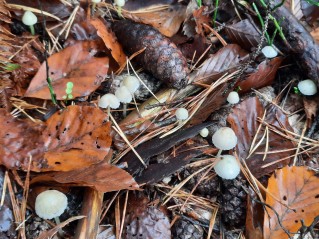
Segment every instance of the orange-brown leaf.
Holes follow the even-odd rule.
[[[62,100],[64,95],[66,95],[65,91],[67,82],[73,82],[74,85],[72,93],[73,97],[87,96],[93,91],[97,89],[105,78],[108,72],[109,66],[109,57],[95,57],[94,55],[104,49],[101,49],[101,44],[97,41],[82,41],[74,45],[70,46],[48,58],[49,70],[49,77],[51,78],[52,84],[58,100]],[[27,97],[32,97],[44,99],[51,99],[49,90],[46,79],[46,65],[44,61],[37,73],[32,80],[30,85],[25,95]]]
[[[106,114],[98,108],[87,106],[78,106],[74,105],[68,107],[61,112],[58,112],[51,116],[47,122],[47,127],[43,134],[44,139],[45,153],[44,157],[47,163],[47,167],[42,169],[42,171],[67,171],[84,168],[102,161],[109,151],[112,140],[110,133],[110,123],[106,121]]]
[[[147,24],[152,26],[158,30],[164,35],[168,37],[171,37],[177,33],[182,23],[185,19],[186,7],[181,4],[170,5],[167,9],[163,9],[158,6],[151,6],[147,8],[141,8],[137,10],[131,12],[127,11],[123,11],[123,16],[134,21],[141,23]],[[158,10],[155,8],[158,7]]]
[[[96,28],[98,36],[100,36],[108,49],[110,49],[113,57],[121,67],[123,65],[126,63],[126,56],[121,46],[117,40],[116,37],[109,27],[108,28],[104,22],[100,19],[96,18],[92,19],[90,19],[90,23]]]
[[[38,167],[41,167],[42,163],[43,147],[43,142],[41,134],[45,126],[42,124],[37,124],[29,120],[22,120],[14,118],[11,114],[7,113],[4,109],[0,109],[0,123],[2,128],[0,131],[0,164],[5,166],[10,169],[20,169],[27,170],[29,162],[30,156],[32,156],[32,170],[37,170]]]
[[[207,7],[202,6],[202,7],[196,10],[194,10],[193,14],[196,24],[196,32],[201,35],[205,35],[204,34],[203,24],[205,24],[209,25],[211,21],[211,19],[208,14],[204,14],[204,10],[205,11]]]
[[[277,201],[269,194],[267,194],[266,203],[271,206],[278,214],[282,224],[289,232],[297,232],[302,225],[300,220],[303,220],[306,226],[310,226],[315,217],[319,215],[319,206],[318,189],[319,179],[315,174],[315,173],[304,166],[298,167],[297,166],[291,167],[287,166],[276,171],[269,180],[268,185],[268,191],[283,203],[283,205]],[[268,216],[265,212],[264,221],[264,239],[276,239],[278,238],[283,239],[288,238],[287,234],[283,231],[278,222],[278,219],[275,214],[274,211],[267,208]]]

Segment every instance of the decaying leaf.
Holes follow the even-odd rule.
[[[251,47],[256,47],[260,41],[260,34],[255,27],[250,21],[249,19],[245,19],[243,20],[238,22],[232,25],[226,27],[226,33],[233,43],[235,43],[239,45],[243,48],[249,51],[253,48]]]
[[[268,182],[268,192],[266,199],[266,203],[272,207],[276,212],[278,214],[279,218],[275,215],[274,211],[268,208],[266,209],[269,214],[265,213],[264,220],[264,239],[275,239],[279,238],[283,239],[288,238],[288,236],[279,224],[278,220],[280,220],[282,226],[290,232],[295,233],[302,227],[301,220],[303,220],[305,226],[310,226],[315,217],[319,215],[319,200],[317,186],[318,188],[319,179],[315,174],[315,172],[310,170],[305,166],[296,167],[298,166],[289,167],[287,166],[274,172]]]
[[[94,57],[97,53],[104,50],[104,49],[100,41],[81,41],[74,45],[70,46],[48,58],[49,72],[49,77],[51,78],[52,84],[58,100],[62,100],[66,94],[65,91],[67,82],[73,82],[74,85],[72,93],[73,97],[87,96],[93,91],[97,89],[104,80],[107,75],[109,67],[109,57]],[[26,97],[32,97],[44,99],[51,99],[49,90],[46,79],[46,65],[44,61],[37,73],[32,80],[26,93],[25,94]]]
[[[256,136],[259,125],[257,118],[263,118],[264,112],[266,110],[265,122],[271,125],[281,128],[285,128],[291,131],[293,130],[289,124],[287,116],[276,106],[270,104],[265,110],[262,106],[257,97],[250,97],[234,107],[232,113],[227,117],[227,121],[231,126],[235,133],[239,138],[236,150],[240,158],[245,160],[248,167],[252,173],[257,179],[272,172],[279,167],[283,167],[289,163],[290,159],[285,157],[290,156],[292,151],[286,149],[294,149],[294,144],[290,141],[268,129],[268,137],[264,134],[266,129],[264,125]],[[256,151],[248,158],[246,158],[249,154],[253,140],[256,135],[255,146],[263,137],[263,139]],[[268,167],[263,168],[262,166],[280,159],[285,159]],[[264,153],[267,156],[264,158]],[[268,142],[268,148],[266,147]]]
[[[111,50],[111,53],[113,57],[118,63],[121,66],[126,63],[126,57],[121,46],[118,42],[114,34],[111,30],[111,29],[106,26],[107,23],[102,20],[98,18],[93,18],[95,19],[90,19],[90,23],[96,28],[97,32],[97,34],[101,37],[107,48]]]
[[[251,91],[251,89],[258,89],[267,86],[271,85],[275,79],[276,74],[278,69],[282,63],[283,59],[282,57],[277,57],[270,60],[265,60],[258,65],[258,67],[255,72],[251,74],[244,80],[240,82],[235,87],[239,86],[241,90],[240,93],[245,93]]]
[[[47,127],[43,133],[44,141],[45,153],[44,157],[47,164],[41,171],[68,171],[85,168],[91,165],[102,161],[109,151],[112,140],[110,133],[110,123],[105,121],[107,118],[105,113],[98,108],[87,106],[78,106],[74,105],[68,107],[61,112],[57,112],[47,120]]]
[[[37,171],[37,168],[41,166],[43,162],[42,158],[44,149],[44,145],[43,141],[42,132],[45,127],[45,124],[37,124],[29,120],[22,120],[14,118],[12,115],[7,113],[5,109],[0,109],[0,122],[2,126],[2,130],[0,132],[0,164],[5,166],[10,169],[17,169],[22,168],[23,170],[27,170],[29,164],[30,156],[32,156],[32,169]]]
[[[161,4],[157,1],[149,4],[154,4],[152,7],[152,5],[137,7],[132,8],[129,4],[125,4],[124,9],[127,9],[129,11],[123,11],[123,16],[134,21],[150,25],[157,29],[165,36],[170,37],[176,34],[185,18],[186,7],[183,5],[178,3],[173,5]],[[135,1],[128,1],[133,5]],[[141,1],[137,1],[135,4],[137,3],[141,4]]]

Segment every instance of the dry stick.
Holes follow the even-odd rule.
[[[307,129],[307,122],[305,122],[304,127],[302,133],[300,137],[300,139],[298,143],[298,144],[294,158],[293,162],[293,166],[296,166],[296,164],[298,157],[297,158],[300,148],[302,141],[303,143],[303,138]]]
[[[119,234],[119,238],[122,238],[123,226],[124,228],[125,221],[125,217],[127,206],[129,192],[130,191],[126,190],[125,202],[123,210],[122,220]]]
[[[112,198],[109,203],[105,210],[102,214],[100,218],[100,224],[106,215],[109,209],[114,201],[117,197],[120,191],[117,191]]]

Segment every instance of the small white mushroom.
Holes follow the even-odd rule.
[[[179,119],[179,121],[186,120],[188,118],[189,114],[188,115],[188,110],[184,108],[178,108],[175,113],[175,115],[178,121]]]
[[[140,86],[140,82],[137,77],[133,76],[128,76],[126,77],[125,77],[122,84],[127,87],[130,92],[130,93],[134,94]]]
[[[212,141],[213,143],[219,150],[217,157],[219,157],[223,149],[224,150],[229,150],[235,147],[237,143],[237,137],[232,129],[228,127],[222,127],[215,132],[212,137]]]
[[[125,0],[114,0],[114,4],[118,6],[119,7],[123,7],[125,4]]]
[[[239,94],[235,91],[231,91],[233,92],[230,92],[227,98],[227,101],[231,104],[236,104],[240,101]]]
[[[40,217],[44,219],[55,219],[56,224],[60,224],[59,216],[64,212],[67,207],[68,201],[68,200],[65,194],[59,191],[55,190],[48,190],[39,194],[36,199],[35,204],[35,208],[36,214]],[[63,236],[63,232],[60,228],[59,231],[60,236]]]
[[[119,100],[119,101],[123,103],[123,114],[124,118],[126,116],[127,104],[128,102],[129,104],[132,100],[132,95],[128,88],[124,85],[122,85],[115,91],[115,95]]]
[[[104,95],[99,99],[98,104],[98,106],[102,108],[107,108],[108,117],[109,119],[110,113],[110,108],[115,109],[116,109],[120,106],[120,102],[116,96],[113,94],[109,93]]]
[[[35,35],[34,24],[38,23],[37,22],[37,17],[33,12],[29,11],[25,11],[23,16],[22,19],[23,24],[24,24],[30,27],[31,34],[34,35]]]
[[[314,81],[313,81],[309,79],[305,79],[307,80],[300,81],[298,84],[298,88],[300,92],[304,95],[311,96],[311,95],[315,95],[317,92],[317,87]]]
[[[268,58],[273,58],[277,56],[278,54],[278,52],[271,46],[264,46],[266,47],[262,48],[262,50],[261,50],[265,57]]]
[[[240,171],[240,167],[235,157],[231,155],[222,155],[221,159],[219,161],[214,167],[214,169],[217,175],[224,179],[234,179],[239,175]]]
[[[210,131],[206,128],[204,128],[200,130],[200,135],[204,138],[208,136],[209,132]]]
[[[120,105],[120,102],[118,98],[113,94],[108,93],[108,94],[103,95],[100,99],[98,103],[98,106],[102,108],[107,108],[109,107],[113,109],[117,109]]]

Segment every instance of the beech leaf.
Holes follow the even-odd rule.
[[[245,159],[247,165],[253,175],[257,178],[272,172],[279,167],[283,167],[289,163],[290,159],[288,158],[277,163],[275,163],[270,166],[263,168],[264,165],[290,156],[292,151],[287,150],[295,147],[292,142],[277,134],[269,130],[269,138],[263,137],[265,130],[265,126],[263,125],[257,136],[256,135],[259,125],[257,118],[262,118],[265,110],[259,101],[257,97],[251,97],[246,99],[239,104],[233,107],[232,113],[227,117],[227,121],[231,126],[235,133],[240,138],[236,147],[236,151],[241,159]],[[264,121],[272,125],[281,128],[285,128],[291,131],[293,130],[289,124],[287,116],[277,107],[273,105],[269,105],[266,109],[267,113]],[[255,136],[258,138],[256,138],[255,145],[263,138],[263,140],[252,155],[246,159],[251,148],[251,145]],[[268,142],[268,148],[266,157],[264,160],[264,153],[266,150],[267,140]],[[279,151],[276,153],[270,151],[272,151]],[[279,152],[281,150],[284,152]]]
[[[98,108],[87,106],[79,106],[76,105],[68,107],[61,112],[57,112],[47,120],[47,127],[43,133],[44,140],[45,153],[44,157],[47,163],[46,167],[41,170],[43,171],[67,171],[84,168],[102,161],[109,151],[112,140],[110,133],[110,123],[106,121],[107,117],[105,113]]]
[[[239,45],[243,48],[249,51],[254,47],[256,47],[260,41],[260,34],[255,27],[250,21],[249,19],[245,19],[243,20],[238,22],[232,25],[226,27],[226,32],[231,41]]]
[[[266,202],[269,205],[276,211],[279,216],[282,226],[290,232],[295,233],[302,227],[301,221],[302,219],[306,227],[311,225],[315,217],[319,215],[319,200],[317,187],[319,183],[319,179],[315,174],[315,172],[310,170],[305,166],[298,166],[289,167],[287,166],[276,171],[269,179],[268,184]],[[275,239],[279,238],[283,239],[288,238],[288,236],[279,224],[278,219],[273,210],[266,208],[267,212],[264,217],[264,239]],[[277,198],[281,203],[276,200]]]
[[[99,87],[107,75],[109,67],[109,57],[95,57],[95,54],[102,50],[99,41],[82,41],[70,46],[55,54],[54,54],[48,58],[49,74],[57,99],[61,101],[66,94],[65,91],[67,82],[73,82],[74,86],[72,92],[74,98],[88,95]],[[25,97],[32,97],[44,99],[51,99],[51,97],[46,78],[46,63],[44,62],[32,80],[25,94]]]
[[[100,36],[108,49],[110,49],[113,57],[117,62],[120,66],[121,66],[126,63],[126,56],[121,46],[117,40],[115,35],[114,34],[111,30],[111,29],[106,26],[107,23],[102,21],[101,19],[90,19],[90,23],[96,28],[98,36]]]

